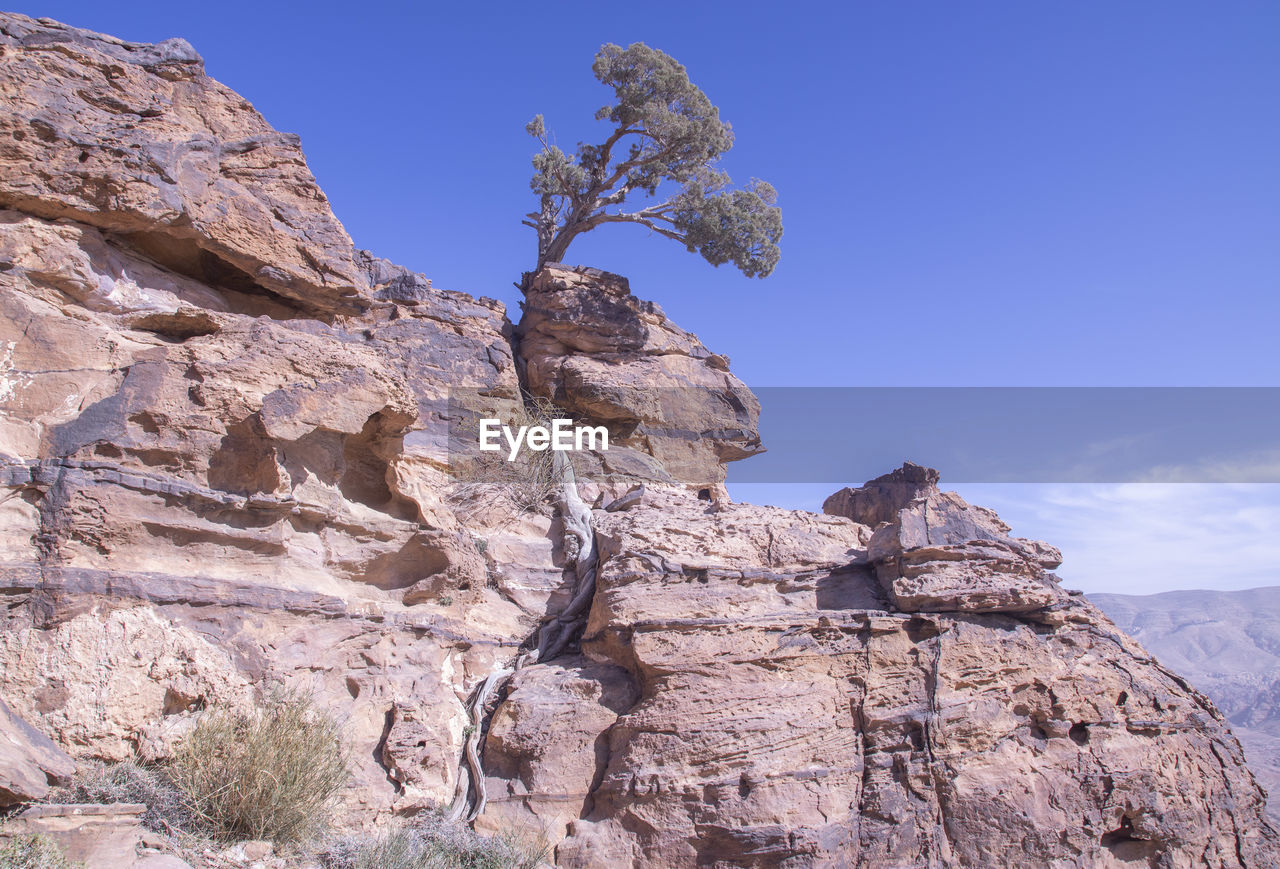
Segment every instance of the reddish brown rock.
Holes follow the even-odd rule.
[[[52,786],[64,781],[75,772],[75,763],[55,743],[15,714],[4,701],[0,698],[0,806],[41,799],[49,792]]]
[[[936,489],[940,474],[936,470],[907,462],[901,468],[868,482],[863,487],[842,489],[827,498],[823,504],[823,512],[830,515],[843,516],[874,529],[882,523],[893,521],[900,510]]]
[[[625,669],[580,658],[522,669],[512,681],[507,699],[497,708],[488,731],[485,747],[489,802],[485,815],[477,824],[478,830],[541,829],[557,840],[564,836],[568,827],[590,809],[591,794],[608,759],[608,745],[601,737],[637,699],[634,683]]]
[[[0,844],[12,836],[41,836],[51,841],[73,865],[91,869],[132,869],[139,864],[136,849],[141,839],[141,817],[148,808],[140,803],[38,805],[27,808],[8,821],[0,834]]]
[[[353,249],[307,170],[295,138],[273,132],[243,99],[206,77],[189,45],[141,46],[18,16],[0,16],[0,207],[0,587],[6,595],[0,688],[19,714],[79,758],[163,757],[205,707],[241,704],[278,681],[316,692],[321,705],[340,710],[360,748],[353,803],[373,808],[439,802],[452,792],[464,684],[534,629],[562,580],[547,551],[520,571],[521,605],[491,587],[474,528],[465,528],[448,503],[448,390],[464,385],[511,404],[519,390],[503,306],[431,286],[426,278]],[[427,710],[437,738],[425,747],[393,745],[388,764],[432,769],[412,794],[375,761],[388,713],[398,704]]]

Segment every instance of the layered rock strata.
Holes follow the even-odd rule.
[[[0,16],[0,328],[0,585],[6,601],[0,638],[0,693],[16,713],[79,758],[163,758],[204,707],[236,705],[282,681],[312,691],[347,722],[359,749],[349,801],[375,809],[420,807],[443,800],[453,787],[467,680],[516,645],[563,592],[546,516],[514,517],[490,528],[483,515],[465,526],[448,497],[448,390],[465,385],[514,407],[520,394],[508,323],[500,303],[433,288],[427,279],[354,248],[306,166],[296,138],[273,131],[245,100],[203,74],[201,60],[185,42],[143,46],[15,14]]]
[[[1040,613],[1043,618],[1060,598],[1056,578],[1047,572],[1061,564],[1061,552],[1046,543],[1008,536],[1011,529],[991,510],[967,504],[957,494],[937,490],[938,472],[910,463],[857,489],[843,489],[824,502],[824,512],[878,526],[868,546],[868,556],[884,589],[895,608],[907,612],[989,612]]]
[[[867,546],[883,533],[844,519],[741,505],[712,508],[686,494],[670,493],[631,513],[598,515],[604,561],[581,658],[525,669],[493,719],[488,746],[492,826],[535,818],[564,835],[555,852],[558,866],[1114,866],[1269,865],[1277,842],[1262,816],[1262,798],[1223,719],[1210,702],[1117,631],[1099,611],[1046,577],[1040,609],[991,610],[1003,577],[976,559],[973,579],[929,612],[902,609]],[[970,511],[930,489],[934,515],[955,530]]]
[[[752,392],[729,371],[729,359],[708,350],[697,337],[672,323],[658,305],[634,297],[625,278],[594,269],[565,267],[554,263],[526,279],[524,309],[518,332],[528,388],[535,395],[547,398],[572,415],[610,429],[610,452],[599,455],[593,475],[683,483],[712,497],[722,496],[726,462],[745,459],[762,451],[758,431],[759,403]]]

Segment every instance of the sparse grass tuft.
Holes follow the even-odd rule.
[[[309,695],[280,694],[248,713],[212,712],[203,718],[178,751],[171,768],[172,779],[189,800],[193,814],[215,834],[226,839],[295,842],[317,833],[327,823],[334,799],[349,777],[347,752],[338,724],[328,715],[315,708]]]
[[[448,822],[436,814],[419,817],[411,826],[372,836],[357,836],[338,840],[321,855],[322,864],[328,869],[536,869],[548,853],[548,846],[542,837],[509,830],[496,836],[480,836],[461,824]]]
[[[538,511],[556,491],[559,483],[553,464],[553,454],[551,450],[537,451],[522,449],[514,461],[508,461],[505,445],[499,452],[479,452],[456,468],[456,479],[451,496],[455,502],[475,501],[490,502],[495,499],[504,499],[522,512]],[[545,398],[526,396],[521,406],[502,420],[503,424],[516,428],[523,426],[550,426],[553,419],[570,417],[567,413]]]

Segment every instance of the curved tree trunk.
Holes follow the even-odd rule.
[[[540,253],[538,265],[538,271],[549,262],[563,262],[569,244],[581,230],[567,227],[555,234]]]

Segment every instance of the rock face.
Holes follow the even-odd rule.
[[[825,501],[823,512],[881,523],[871,539],[868,555],[894,608],[907,612],[1042,612],[1063,601],[1054,577],[1046,572],[1062,563],[1059,550],[1041,542],[1009,537],[1009,527],[991,510],[969,505],[954,493],[938,492],[936,471],[909,464],[858,489],[845,489]]]
[[[899,512],[918,499],[936,491],[940,476],[936,470],[908,462],[900,468],[867,483],[862,487],[842,489],[827,498],[823,504],[823,513],[831,515],[842,516],[874,529],[882,523],[897,519]]]
[[[45,21],[0,16],[0,315],[0,587],[5,595],[0,692],[16,713],[81,758],[163,757],[207,705],[235,705],[277,680],[315,691],[365,743],[351,800],[380,808],[445,798],[453,786],[464,681],[536,625],[561,581],[550,546],[525,545],[525,568],[491,577],[475,536],[490,533],[482,521],[465,530],[445,498],[448,389],[467,385],[510,404],[519,394],[508,321],[500,304],[430,287],[430,281],[354,248],[309,173],[296,138],[273,131],[244,99],[203,75],[199,58],[184,42],[137,46]],[[405,743],[403,731],[425,726],[431,738]]]
[[[361,297],[368,286],[354,263],[351,242],[307,168],[297,137],[274,131],[246,100],[204,75],[202,58],[181,38],[154,45],[130,43],[51,22],[9,15],[0,28],[5,73],[0,96],[8,109],[0,119],[0,205],[48,220],[64,218],[127,237],[131,245],[176,272],[252,296],[275,295],[315,313],[356,312],[368,305]]]
[[[1205,692],[1225,715],[1244,748],[1252,771],[1270,794],[1269,811],[1273,824],[1280,824],[1280,586],[1228,592],[1201,590],[1170,592],[1154,595],[1091,594],[1089,598],[1119,626],[1158,656],[1160,660]]]
[[[141,804],[118,803],[103,804],[38,805],[27,808],[6,823],[2,836],[38,835],[51,840],[68,860],[73,860],[85,869],[134,869],[142,864],[135,852],[141,840],[141,818],[147,807]]]
[[[75,772],[75,763],[48,737],[21,719],[0,698],[0,807],[43,798],[54,785],[70,777]]]
[[[633,297],[625,278],[596,270],[550,264],[526,281],[524,312],[519,328],[520,351],[525,363],[528,388],[533,394],[548,398],[573,415],[609,427],[611,450],[601,457],[602,471],[722,491],[726,462],[747,458],[762,451],[758,433],[759,403],[751,391],[729,372],[728,358],[711,352],[692,334],[671,323],[657,305]]]
[[[541,818],[555,829],[578,809],[555,853],[563,866],[984,866],[1269,865],[1277,842],[1262,818],[1261,794],[1243,766],[1240,750],[1211,703],[1149,657],[1083,599],[1055,590],[1056,619],[1018,612],[972,612],[961,598],[953,610],[902,612],[880,582],[866,550],[870,529],[847,520],[736,504],[715,510],[687,495],[669,494],[634,512],[596,515],[605,561],[583,647],[587,660],[527,668],[494,718],[485,759],[495,773],[493,819]],[[628,707],[592,688],[602,664],[627,672],[636,701]],[[552,737],[530,732],[526,720],[532,707],[557,709]],[[594,769],[582,763],[586,745],[594,746]]]
[[[0,562],[0,693],[5,709],[76,759],[164,759],[207,709],[238,707],[280,685],[309,692],[346,725],[354,766],[342,823],[364,828],[448,802],[455,792],[471,693],[567,606],[578,581],[561,520],[546,503],[522,510],[500,485],[455,479],[449,438],[459,389],[515,413],[523,386],[610,430],[616,440],[581,469],[583,497],[604,505],[641,480],[626,509],[592,512],[599,559],[586,629],[560,656],[518,669],[484,719],[483,769],[490,801],[477,827],[533,823],[547,830],[559,866],[1266,866],[1275,864],[1276,835],[1262,817],[1263,799],[1217,709],[1050,576],[1056,550],[1012,537],[995,515],[937,490],[937,472],[909,467],[835,499],[830,516],[727,503],[723,463],[758,452],[758,403],[718,357],[607,273],[554,266],[531,278],[518,336],[498,303],[451,291],[352,246],[313,181],[294,138],[272,131],[244,100],[206,77],[188,44],[133,45],[43,20],[0,16]],[[23,730],[34,765],[3,763],[14,799],[38,796],[38,778],[63,775],[67,765],[37,735]]]

